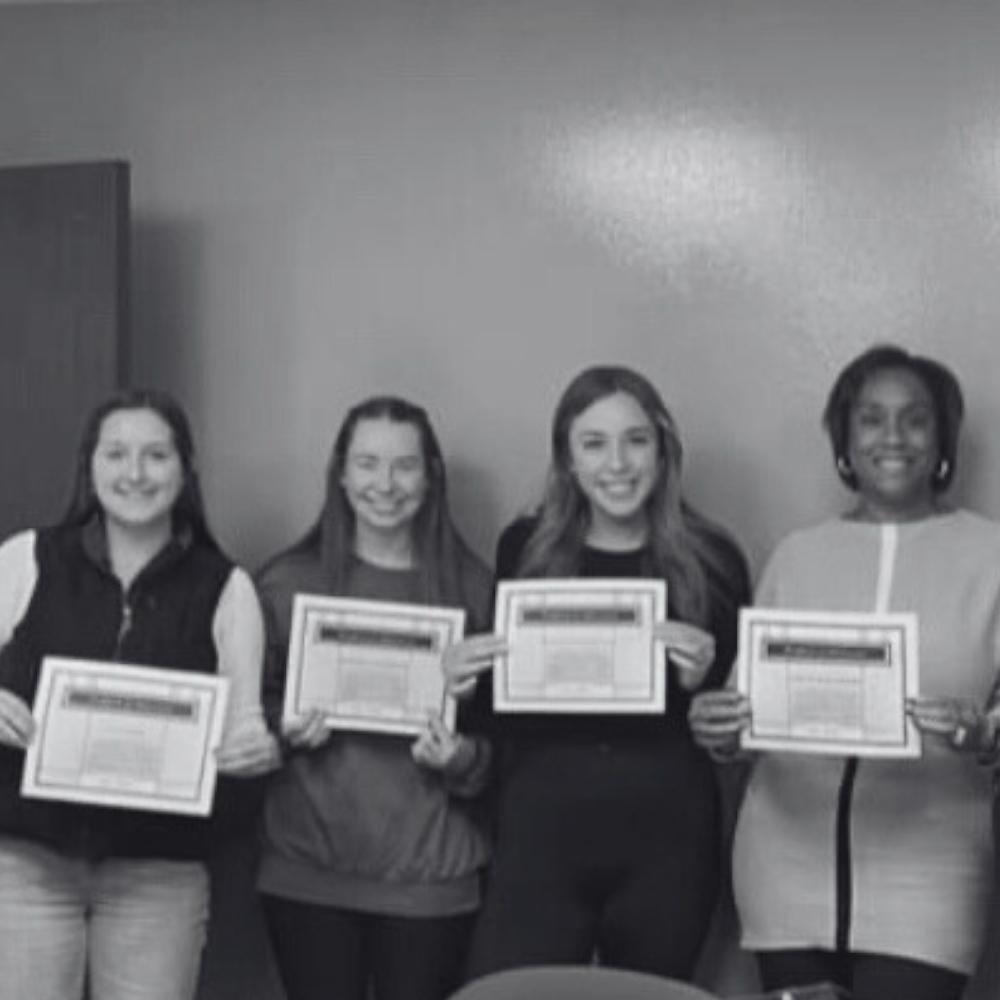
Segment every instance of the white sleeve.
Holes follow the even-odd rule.
[[[230,680],[230,695],[224,738],[232,738],[235,734],[247,730],[266,730],[261,703],[261,693],[264,644],[264,629],[261,608],[252,582],[248,574],[239,567],[234,567],[220,597],[213,623],[213,634],[218,655],[218,673]]]
[[[25,531],[10,537],[0,547],[0,647],[6,645],[27,610],[38,579],[38,572],[35,551],[36,535],[34,531]]]

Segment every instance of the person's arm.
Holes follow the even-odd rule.
[[[32,530],[14,535],[0,546],[0,648],[6,646],[27,610],[37,582],[38,574],[35,550],[36,535]],[[33,737],[35,726],[30,707],[25,700],[27,694],[23,678],[13,676],[4,659],[0,659],[0,744],[19,749],[25,748]]]
[[[229,701],[222,743],[218,755],[219,772],[237,776],[253,776],[274,769],[280,761],[277,742],[265,724],[261,701],[264,631],[261,609],[252,583],[247,573],[238,567],[233,569],[220,597],[213,624],[213,635],[218,653],[218,673],[230,680]]]

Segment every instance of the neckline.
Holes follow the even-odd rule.
[[[354,553],[352,557],[358,566],[368,570],[380,573],[398,575],[396,576],[409,575],[415,575],[419,574],[419,569],[417,566],[399,567],[390,566],[379,564],[363,558]]]
[[[913,520],[883,521],[863,520],[843,514],[836,518],[836,522],[842,525],[876,529],[891,527],[901,531],[910,529],[915,530],[921,527],[942,523],[952,519],[961,514],[962,508],[952,507],[936,512],[929,516]]]
[[[584,548],[585,552],[599,556],[606,557],[630,557],[641,556],[649,551],[649,544],[644,544],[635,548],[623,549],[610,549],[594,546],[586,542]]]

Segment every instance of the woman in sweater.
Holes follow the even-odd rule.
[[[378,1000],[441,1000],[457,987],[473,918],[479,906],[479,880],[487,849],[473,800],[484,784],[489,768],[489,746],[481,739],[449,731],[437,717],[414,742],[398,736],[330,731],[321,713],[312,712],[285,726],[286,764],[272,782],[267,801],[259,887],[288,1000],[364,1000],[371,985]],[[449,517],[443,456],[424,409],[402,400],[386,397],[367,400],[349,412],[336,438],[329,466],[325,504],[317,523],[300,542],[270,562],[258,579],[267,623],[269,705],[279,714],[295,593],[304,593],[464,608],[474,629],[484,627],[492,593],[490,575],[465,545]]]
[[[640,375],[626,368],[602,367],[585,370],[572,381],[557,406],[552,427],[552,460],[548,486],[538,516],[513,523],[501,536],[497,559],[498,577],[658,578],[668,581],[669,621],[656,624],[656,635],[667,649],[667,712],[653,715],[492,715],[490,683],[478,683],[474,702],[490,721],[499,759],[496,857],[470,960],[472,976],[523,965],[588,962],[596,954],[601,963],[679,978],[690,977],[716,901],[720,853],[719,810],[712,764],[690,739],[686,714],[691,691],[719,685],[727,676],[735,645],[737,610],[747,596],[748,578],[743,557],[729,537],[686,505],[681,493],[681,445],[675,424],[655,389]],[[455,690],[465,692],[502,646],[498,638],[469,639],[451,663]]]
[[[52,655],[219,674],[229,677],[231,697],[218,764],[222,774],[246,776],[261,773],[277,763],[277,746],[264,725],[259,701],[264,630],[251,580],[220,551],[205,522],[188,423],[177,403],[161,392],[133,390],[116,395],[93,412],[83,432],[73,499],[60,526],[15,534],[0,551],[0,999],[73,1000],[88,995],[94,1000],[189,1000],[194,994],[208,914],[207,854],[234,789],[223,779],[217,789],[214,820],[23,798],[19,790],[24,751],[36,731],[31,710],[43,657]]]
[[[975,751],[992,751],[992,729],[973,707],[983,703],[1000,661],[1000,526],[947,504],[943,497],[954,476],[963,402],[956,378],[940,364],[893,347],[876,347],[850,362],[835,382],[823,415],[838,473],[856,499],[847,515],[791,535],[776,548],[756,592],[760,606],[839,611],[908,611],[919,615],[920,696],[909,707],[914,722],[927,736],[919,760],[889,760],[762,754],[756,761],[737,827],[734,861],[735,888],[745,947],[755,950],[765,987],[774,990],[821,980],[837,981],[860,1000],[957,1000],[982,948],[991,887],[989,777],[977,764]],[[696,738],[719,757],[733,756],[750,713],[745,697],[731,691],[703,695],[694,703],[691,719]]]

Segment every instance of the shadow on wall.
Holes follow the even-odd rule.
[[[203,961],[197,1000],[281,1000],[284,995],[269,944],[261,906],[255,888],[256,848],[255,837],[249,836],[229,844],[212,859],[212,901],[208,941]]]
[[[200,365],[197,341],[197,317],[203,313],[201,288],[206,271],[203,257],[204,233],[196,222],[179,221],[172,215],[170,220],[140,214],[132,218],[132,313],[125,380],[130,383],[178,391],[183,386],[185,408],[196,409],[199,401],[191,397],[198,393]]]

